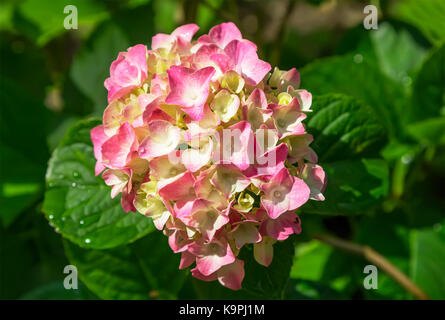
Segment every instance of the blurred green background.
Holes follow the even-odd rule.
[[[445,299],[445,152],[445,0],[346,1],[322,0],[231,1],[213,0],[190,1],[156,0],[5,0],[0,3],[0,156],[1,162],[0,185],[0,299],[187,298],[192,299],[244,298],[327,299],[412,299],[412,295],[380,270],[378,290],[364,290],[363,283],[366,260],[314,239],[313,234],[328,234],[353,242],[369,245],[389,260],[433,299]],[[162,235],[153,233],[127,246],[103,250],[85,250],[63,239],[42,212],[48,160],[69,128],[79,120],[101,116],[107,101],[103,82],[108,75],[110,65],[120,51],[138,43],[149,44],[153,35],[159,32],[169,33],[183,23],[195,23],[200,26],[199,35],[207,32],[213,25],[232,20],[247,38],[258,44],[260,57],[281,69],[299,68],[302,78],[302,87],[313,93],[315,112],[328,105],[341,104],[339,112],[331,115],[325,128],[313,121],[309,126],[316,139],[313,144],[329,177],[326,202],[306,206],[300,211],[303,233],[275,252],[275,258],[286,262],[270,267],[270,283],[264,284],[253,278],[245,279],[246,289],[234,293],[214,283],[205,283],[191,278],[187,271],[177,271],[178,258],[167,247]],[[65,290],[63,268],[70,262],[78,266],[80,278],[79,290]],[[379,21],[378,30],[365,30],[363,8],[370,3],[378,7]],[[70,4],[78,7],[79,29],[66,31],[63,26],[65,6]],[[360,141],[370,142],[356,145],[347,152],[329,147],[339,141],[355,144],[349,137],[366,124],[371,129],[361,132]],[[343,127],[327,128],[341,117],[351,117]],[[251,275],[263,272],[259,266]]]

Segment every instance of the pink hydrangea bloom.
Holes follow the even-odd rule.
[[[147,60],[146,62],[147,48],[142,44],[129,48],[127,52],[121,52],[116,60],[111,64],[110,71],[110,77],[105,80],[105,86],[108,91],[108,102],[110,102],[121,97],[130,92],[134,89],[142,85],[143,81],[147,78]]]
[[[101,174],[113,198],[120,194],[124,211],[137,211],[152,219],[156,228],[163,231],[173,252],[181,254],[180,269],[191,267],[193,277],[206,281],[218,280],[222,285],[235,290],[241,289],[245,273],[244,262],[238,256],[245,246],[253,246],[253,256],[258,263],[268,267],[273,261],[273,246],[278,241],[283,241],[302,230],[300,220],[295,211],[309,200],[324,200],[323,192],[326,186],[326,176],[321,166],[317,165],[317,155],[309,146],[313,139],[304,126],[306,115],[310,110],[312,95],[300,87],[300,76],[296,68],[284,72],[276,68],[270,74],[271,66],[259,58],[256,45],[243,37],[235,24],[228,22],[213,27],[209,33],[192,40],[199,27],[191,23],[180,27],[169,34],[159,34],[152,37],[151,50],[139,44],[119,54],[110,67],[110,77],[104,82],[108,92],[108,105],[103,114],[103,124],[92,129],[91,134],[96,160],[95,175]]]

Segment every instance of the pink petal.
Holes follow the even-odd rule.
[[[120,126],[120,124],[122,120],[122,103],[116,100],[114,101],[113,101],[108,105],[104,111],[102,121],[103,119],[103,126],[105,133],[109,136],[115,135]]]
[[[279,172],[283,167],[284,169],[284,164],[287,158],[288,150],[287,145],[283,143],[271,149],[262,155],[257,158],[258,164],[250,167],[244,174],[249,177],[272,176]]]
[[[283,214],[276,219],[268,219],[264,220],[259,229],[262,234],[269,236],[277,240],[285,240],[291,235],[295,233],[297,234],[301,233],[301,229],[300,220],[294,212],[290,211]]]
[[[142,116],[143,124],[149,123],[153,120],[163,120],[171,122],[173,119],[159,107],[163,101],[163,97],[158,97],[157,95],[149,94],[142,94],[138,96],[138,102],[141,107],[143,113]]]
[[[138,145],[137,139],[134,131],[132,127],[125,121],[120,127],[117,133],[106,141],[104,143],[102,146],[102,158],[107,162],[107,166],[111,168],[117,169],[124,168],[130,160],[133,153],[137,149]]]
[[[251,84],[256,85],[263,80],[266,75],[271,69],[271,68],[270,64],[257,58],[256,59],[252,57],[243,62],[242,67],[242,71],[243,75]]]
[[[254,136],[250,124],[246,121],[241,121],[223,130],[219,137],[221,149],[216,151],[214,155],[216,163],[232,163],[240,169],[243,170],[247,169],[253,161],[254,155]]]
[[[240,249],[242,247],[246,244],[260,242],[262,239],[261,235],[258,230],[256,222],[245,221],[238,224],[231,232],[235,240],[236,247]]]
[[[227,241],[222,240],[221,242],[211,242],[207,244],[203,244],[193,243],[189,246],[189,251],[197,256],[196,260],[197,268],[205,277],[210,275],[225,265],[231,264],[235,261],[235,257],[233,254]]]
[[[98,175],[105,169],[105,167],[102,163],[102,146],[104,142],[108,139],[108,137],[105,133],[103,125],[100,125],[95,127],[90,131],[90,135],[93,143],[94,149],[94,155],[97,161],[96,163],[95,170],[95,174]]]
[[[179,269],[183,269],[188,267],[195,262],[195,256],[190,253],[187,251],[183,251],[181,255],[180,266],[179,264]]]
[[[164,120],[153,120],[148,124],[149,134],[141,143],[138,151],[141,158],[146,159],[150,159],[168,154],[176,149],[180,141],[181,137],[181,133],[179,128],[173,125],[169,122]]]
[[[194,185],[195,179],[191,172],[186,172],[170,179],[163,180],[158,183],[158,192],[160,196],[166,200],[175,201],[179,200],[183,200],[195,197]]]
[[[146,63],[147,48],[143,45],[137,45],[132,47],[131,47],[125,52],[119,53],[118,58],[111,64],[110,71],[110,77],[105,80],[104,84],[108,91],[108,103],[119,98],[128,93],[135,88],[141,85],[147,76],[147,61]]]
[[[224,286],[233,290],[237,290],[241,289],[241,284],[245,275],[244,268],[244,263],[241,259],[236,259],[234,263],[224,266],[219,270],[217,272],[218,281]]]
[[[221,50],[218,46],[211,44],[209,45],[203,45],[199,47],[199,48],[193,56],[193,61],[196,66],[200,68],[209,67],[209,66],[214,67],[216,71],[211,80],[215,82],[222,73],[220,69],[219,64],[210,58],[216,54],[220,54]]]
[[[269,182],[261,185],[261,190],[265,193],[261,198],[261,202],[263,206],[266,210],[268,215],[273,219],[275,219],[285,212],[292,209],[289,208],[291,204],[291,193],[293,186],[294,181],[292,176],[291,176],[286,168],[283,168],[273,176]]]
[[[235,64],[231,58],[225,54],[219,53],[215,53],[210,56],[210,59],[216,63],[223,73],[224,73],[235,68]]]
[[[195,183],[195,191],[198,197],[206,199],[215,203],[219,203],[223,206],[227,207],[228,203],[225,196],[214,187],[210,181],[215,171],[213,167],[201,172],[198,177]]]
[[[142,79],[146,80],[145,79],[147,75],[147,64],[146,60],[147,50],[146,46],[141,44],[139,44],[129,48],[126,55],[126,59],[133,65],[137,67],[142,73]]]
[[[165,211],[161,214],[163,215],[157,216],[152,218],[153,222],[153,223],[158,230],[163,230],[164,227],[167,221],[170,217],[170,212],[166,211]]]
[[[308,201],[309,199],[310,194],[310,190],[306,183],[302,180],[298,178],[294,177],[294,183],[291,191],[290,192],[290,199],[289,210],[294,210],[298,208]]]
[[[214,273],[207,276],[203,275],[196,266],[195,268],[191,269],[191,272],[192,276],[200,280],[209,282],[210,281],[214,281],[218,279],[217,273],[215,271]]]
[[[326,186],[327,182],[327,178],[324,171],[322,167],[316,164],[308,163],[304,166],[302,173],[303,179],[308,185],[310,189],[310,199],[322,201],[325,199],[322,193]]]
[[[180,230],[174,230],[173,233],[168,236],[168,242],[170,247],[174,253],[177,253],[186,251],[192,241],[186,238],[188,237],[184,236],[184,232]]]
[[[275,202],[269,198],[263,197],[261,199],[261,203],[266,210],[266,211],[270,218],[275,219],[279,217],[280,215],[289,210],[289,200],[287,194],[284,199],[278,202]]]
[[[273,116],[275,127],[278,130],[280,138],[283,138],[289,135],[293,135],[300,134],[304,133],[304,128],[301,123],[306,117],[306,115],[300,111],[300,103],[298,99],[294,98],[289,104],[285,105],[270,104],[269,107],[273,112]]]
[[[289,159],[292,163],[300,160],[305,159],[315,164],[318,160],[318,158],[314,151],[308,146],[313,140],[312,135],[308,134],[303,134],[301,135],[292,135],[287,137],[286,142],[289,148]]]
[[[162,180],[171,178],[176,176],[182,173],[187,169],[180,163],[175,163],[172,161],[170,161],[170,155],[166,155],[164,156],[158,157],[154,159],[149,162],[150,175],[157,180]],[[179,155],[179,149],[172,152]]]
[[[226,46],[224,50],[227,55],[231,60],[235,67],[232,69],[234,70],[242,75],[252,85],[257,85],[265,76],[271,69],[269,64],[259,59],[256,52],[257,48],[256,45],[249,41],[245,40],[233,40]]]
[[[159,33],[152,37],[151,46],[153,50],[155,50],[168,44],[171,42],[171,38],[170,35],[166,34]]]
[[[208,35],[201,36],[198,41],[202,43],[213,43],[217,44],[220,48],[224,48],[227,44],[233,40],[242,40],[242,35],[241,33],[234,23],[230,22],[226,22],[228,23],[223,23],[215,26],[211,28]]]
[[[287,88],[288,85],[290,85],[294,88],[298,88],[300,85],[300,75],[297,69],[295,68],[293,68],[283,74],[282,79],[284,88]]]
[[[126,189],[125,187],[124,190],[122,192],[121,201],[121,205],[122,207],[125,212],[135,212],[137,211],[133,204],[134,199],[136,194],[134,189],[133,189],[130,191],[128,191],[129,186],[128,184]]]
[[[259,89],[260,88],[255,88],[250,95],[246,102],[247,105],[250,106],[257,108],[263,109],[267,109],[268,103],[267,105],[267,100],[263,90]]]
[[[197,228],[207,241],[212,241],[214,236],[216,232],[229,222],[229,218],[226,216],[220,213],[213,207],[209,206],[208,201],[204,201],[205,207],[195,210],[192,214],[189,225]],[[201,201],[204,199],[200,199]]]
[[[108,169],[103,173],[102,177],[104,181],[108,186],[112,186],[111,197],[114,198],[120,193],[123,191],[123,190],[131,180],[131,175],[132,175],[129,169],[118,170]]]
[[[209,92],[209,83],[215,71],[214,67],[207,67],[202,69],[196,70],[178,66],[172,66],[167,72],[171,91],[165,100],[167,104],[179,105],[193,120],[201,120],[203,116],[204,108]]]
[[[310,109],[312,102],[312,97],[311,93],[306,90],[298,90],[298,97],[300,101],[302,111],[310,111]]]
[[[268,267],[271,263],[273,259],[273,244],[277,241],[267,236],[264,236],[261,242],[257,243],[254,244],[254,257],[257,262],[262,265]]]
[[[216,170],[214,174],[211,179],[212,185],[219,191],[228,199],[234,194],[243,191],[250,184],[250,180],[241,173],[235,166],[231,165],[217,165]]]
[[[211,160],[212,156],[213,148],[213,144],[212,139],[208,139],[208,142],[196,149],[192,147],[183,151],[181,157],[181,161],[184,166],[188,170],[192,172],[196,172],[204,166]]]
[[[185,40],[190,42],[196,32],[199,30],[199,26],[198,26],[195,24],[187,24],[177,28],[172,32],[171,36],[177,37],[181,37]]]

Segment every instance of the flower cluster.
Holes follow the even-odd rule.
[[[244,276],[244,262],[238,258],[241,248],[247,244],[253,244],[254,257],[258,263],[267,266],[272,262],[274,242],[286,240],[292,234],[301,232],[300,221],[295,211],[310,199],[322,200],[326,181],[324,170],[317,164],[317,155],[309,146],[312,140],[302,123],[310,109],[312,97],[308,91],[299,89],[300,77],[297,70],[281,71],[276,68],[272,72],[269,64],[259,59],[256,45],[243,37],[237,27],[231,22],[215,26],[206,34],[191,41],[199,26],[190,24],[179,27],[170,34],[158,34],[153,37],[151,51],[144,45],[136,45],[120,53],[110,68],[110,77],[104,82],[108,92],[108,105],[103,114],[103,124],[92,129],[91,134],[96,160],[96,175],[101,173],[106,184],[110,186],[112,198],[121,193],[122,208],[127,212],[137,211],[152,219],[157,229],[163,230],[173,251],[181,254],[180,269],[196,264],[191,272],[194,277],[207,281],[216,280],[228,288],[239,289]]]

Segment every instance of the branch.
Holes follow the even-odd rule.
[[[418,299],[425,300],[429,299],[425,292],[414,283],[402,272],[384,257],[369,246],[354,243],[336,237],[324,235],[314,235],[313,237],[318,240],[334,247],[363,257],[383,270],[409,292]]]

